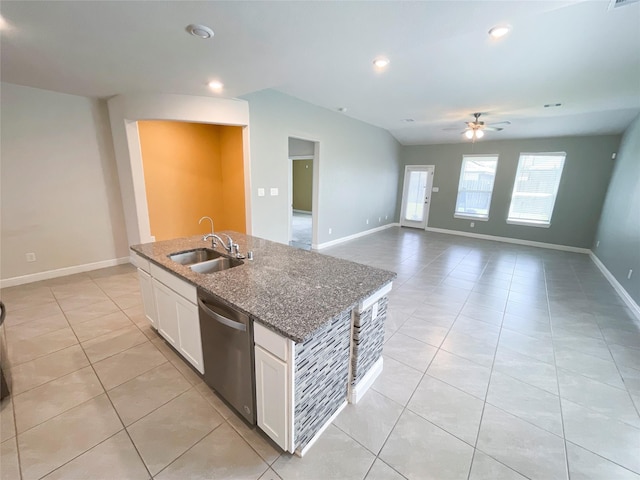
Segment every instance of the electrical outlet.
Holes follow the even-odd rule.
[[[600,242],[599,239],[596,243],[596,248],[599,247]]]
[[[388,215],[385,215],[385,220],[389,219],[388,218]]]
[[[26,253],[25,256],[27,262],[35,262],[36,260],[36,254],[32,252],[28,253]]]
[[[279,194],[279,189],[277,188],[271,187],[270,190],[270,195],[273,196],[278,196]]]
[[[379,223],[381,223],[381,217],[379,217]]]
[[[328,231],[329,235],[333,234],[332,233],[332,228],[329,228]]]
[[[631,268],[628,273],[628,274],[627,278],[630,279],[631,279],[633,271]]]
[[[260,197],[264,197],[265,195],[265,189],[263,188],[258,188],[258,196]]]
[[[471,228],[474,228],[475,226],[475,222],[471,222],[470,225]]]
[[[369,222],[369,219],[366,219],[366,223],[368,226]]]

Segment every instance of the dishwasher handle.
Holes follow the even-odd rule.
[[[246,331],[247,327],[244,323],[238,322],[230,319],[210,309],[209,307],[202,299],[198,298],[198,304],[205,312],[209,316],[220,323],[231,328],[241,331]]]

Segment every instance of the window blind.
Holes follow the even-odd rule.
[[[471,217],[481,219],[488,219],[489,212],[498,159],[498,155],[486,155],[484,156],[463,156],[463,160],[461,169],[458,192],[455,211],[455,216]]]
[[[520,156],[512,194],[508,217],[508,221],[542,225],[549,225],[550,223],[566,155],[565,153],[522,153]]]

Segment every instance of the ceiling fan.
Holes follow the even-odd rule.
[[[473,113],[474,121],[466,122],[467,128],[461,133],[465,135],[465,137],[471,140],[479,139],[483,137],[485,131],[502,131],[504,126],[512,124],[508,121],[504,121],[490,124],[485,124],[485,122],[480,120],[482,113],[478,112],[477,113]],[[455,128],[450,128],[448,130],[452,130]]]

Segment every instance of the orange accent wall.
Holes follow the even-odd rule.
[[[233,230],[245,233],[246,228],[242,127],[238,127],[169,121],[139,121],[138,126],[143,164],[151,234],[158,240],[163,240],[206,233],[210,231],[209,221],[198,224],[198,220],[205,215],[213,218],[216,230]]]

